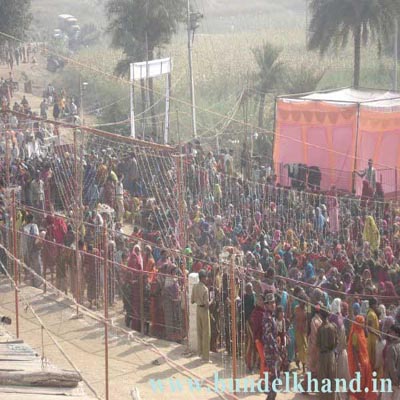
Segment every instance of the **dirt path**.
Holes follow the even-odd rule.
[[[155,399],[160,400],[220,399],[220,397],[207,388],[197,389],[194,382],[191,390],[186,376],[162,361],[160,365],[153,365],[153,361],[161,358],[150,347],[154,345],[175,362],[201,377],[209,379],[214,383],[214,373],[218,373],[219,377],[230,376],[231,359],[221,354],[212,354],[213,364],[203,365],[196,356],[190,358],[184,357],[185,346],[138,335],[134,332],[132,341],[128,339],[112,328],[110,334],[109,364],[110,368],[110,400],[130,399],[130,392],[134,386],[138,388],[143,400]],[[81,319],[72,319],[74,312],[67,302],[53,295],[43,296],[41,290],[25,286],[22,290],[22,294],[33,307],[45,325],[77,366],[86,380],[94,387],[100,396],[104,398],[104,334],[103,325],[86,316]],[[71,368],[47,334],[43,334],[43,349],[41,329],[38,322],[30,311],[26,311],[21,302],[20,309],[20,336],[30,345],[60,367]],[[2,278],[0,285],[0,314],[10,315],[15,320],[14,292],[6,278]],[[279,394],[277,400],[304,400],[304,396],[289,394]],[[151,380],[162,379],[164,388],[160,394],[160,389],[155,392],[151,384]],[[169,378],[179,379],[183,387],[174,391],[169,386]],[[238,398],[255,399],[265,398],[264,394],[241,394]],[[121,306],[116,306],[110,313],[115,316],[122,315]],[[115,319],[115,325],[122,324],[122,317]],[[144,344],[138,343],[134,338],[144,341]],[[256,380],[256,375],[250,377]]]

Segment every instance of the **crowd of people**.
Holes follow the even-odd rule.
[[[399,382],[400,314],[396,312],[400,291],[400,211],[395,204],[374,198],[358,198],[352,194],[339,195],[333,186],[327,194],[319,191],[310,192],[280,186],[271,168],[262,168],[256,173],[239,173],[238,165],[249,171],[249,159],[237,160],[234,151],[226,149],[217,154],[203,148],[198,140],[176,149],[182,156],[180,166],[169,151],[123,145],[118,140],[88,139],[85,153],[74,152],[70,145],[55,143],[42,153],[41,133],[49,128],[42,123],[3,112],[2,117],[3,130],[1,183],[2,189],[2,245],[11,250],[9,199],[7,187],[19,187],[17,220],[19,256],[26,263],[26,283],[47,289],[40,276],[88,307],[98,307],[102,301],[102,288],[107,277],[110,305],[122,300],[126,326],[153,336],[180,342],[187,336],[188,302],[197,304],[199,354],[206,363],[210,361],[209,351],[232,353],[232,330],[237,330],[237,354],[244,359],[249,373],[259,369],[261,379],[265,371],[275,376],[294,367],[319,378],[352,377],[360,370],[363,386],[371,388],[373,372],[390,379],[398,395]],[[234,284],[232,288],[225,257],[227,253],[236,254]],[[187,283],[189,273],[198,273],[200,281],[189,300]],[[372,162],[369,171],[358,174],[373,188]],[[32,136],[40,143],[27,152],[26,144]],[[232,321],[232,291],[235,299],[236,320]],[[108,275],[104,275],[104,259],[108,260]],[[6,266],[8,258],[3,250],[0,256]],[[56,97],[54,87],[49,96]]]

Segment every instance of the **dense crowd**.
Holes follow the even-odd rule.
[[[232,324],[237,332],[239,355],[244,358],[249,373],[258,369],[276,376],[294,366],[318,377],[351,377],[360,370],[364,387],[370,387],[373,371],[391,380],[398,393],[400,369],[400,315],[396,315],[400,290],[400,208],[375,196],[376,187],[372,164],[359,174],[368,186],[375,189],[370,196],[359,198],[351,194],[339,195],[333,186],[328,193],[304,191],[280,186],[270,167],[252,164],[246,153],[238,161],[233,150],[222,150],[218,155],[204,149],[198,140],[179,148],[182,155],[181,182],[176,177],[179,169],[171,156],[161,150],[157,155],[146,150],[121,148],[108,141],[106,152],[96,140],[88,140],[88,150],[79,160],[82,176],[81,189],[76,182],[76,161],[70,147],[56,142],[46,147],[44,137],[49,131],[49,125],[4,113],[2,117],[2,244],[10,249],[7,185],[20,187],[17,220],[19,255],[27,265],[26,282],[45,289],[39,275],[89,307],[98,307],[102,301],[104,258],[109,260],[109,302],[123,301],[126,326],[150,335],[180,342],[186,337],[187,301],[187,273],[198,273],[201,281],[190,300],[199,307],[199,353],[205,361],[209,362],[209,351],[232,353]],[[236,254],[235,287],[231,287],[228,269],[222,261],[233,248]],[[46,102],[67,95],[53,88],[47,89]],[[236,321],[232,321],[231,306],[232,290],[235,294]],[[17,108],[29,116],[29,107],[23,101]],[[77,199],[80,189],[82,194],[82,206]],[[4,265],[7,258],[3,252],[1,258]],[[179,193],[183,204],[178,204]]]

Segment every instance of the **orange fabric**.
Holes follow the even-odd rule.
[[[377,130],[390,131],[388,130],[398,129],[400,120],[400,112],[387,112],[372,110],[368,110],[362,107],[360,113],[360,131],[369,131],[376,132]]]
[[[264,372],[266,371],[265,366],[265,360],[263,343],[257,339],[255,342],[256,347],[260,358],[260,378],[264,378]]]
[[[350,106],[339,106],[334,104],[330,104],[322,101],[305,101],[293,103],[282,100],[278,100],[277,105],[277,119],[285,122],[309,125],[341,125],[356,117],[356,107],[352,105]]]
[[[351,396],[356,399],[363,400],[367,399],[372,400],[377,398],[376,393],[372,393],[373,388],[372,383],[372,372],[369,360],[367,345],[367,341],[364,330],[365,322],[363,316],[359,315],[355,318],[355,322],[352,325],[349,336],[348,343],[348,358],[349,370],[351,379],[355,377],[355,373],[359,370],[361,375],[360,380],[361,393],[351,393]],[[353,337],[355,334],[358,346],[356,355],[353,346]],[[366,386],[370,390],[366,397],[365,390]],[[360,369],[356,364],[356,359],[358,358]]]
[[[306,126],[302,126],[301,129],[301,133],[303,144],[303,154],[304,164],[308,165],[308,151],[307,128]]]

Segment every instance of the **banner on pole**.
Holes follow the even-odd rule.
[[[153,60],[146,62],[142,62],[134,63],[131,72],[131,81],[149,78],[153,78],[158,77],[162,75],[171,73],[172,67],[171,58],[166,58],[164,59]]]

